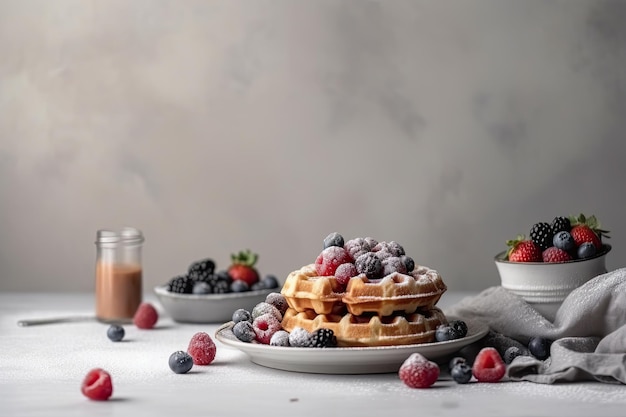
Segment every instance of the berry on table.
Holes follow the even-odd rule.
[[[536,358],[540,360],[546,360],[550,355],[550,348],[552,341],[546,338],[540,337],[531,337],[528,344],[528,348],[531,354]]]
[[[182,351],[178,351],[171,354],[168,361],[169,366],[172,371],[178,374],[184,374],[190,371],[193,366],[193,357],[186,352]]]
[[[540,248],[531,240],[526,240],[525,235],[518,235],[516,239],[506,241],[506,245],[510,248],[507,253],[507,259],[511,262],[541,262],[542,258],[542,254]]]
[[[429,360],[419,353],[413,353],[404,361],[399,370],[399,377],[409,388],[427,388],[433,385],[438,379],[440,372],[439,366],[434,362]]]
[[[107,337],[112,341],[116,342],[120,341],[124,338],[125,334],[125,330],[122,326],[114,324],[113,324],[108,328],[107,333]]]
[[[467,363],[467,359],[465,357],[459,356],[455,356],[449,361],[448,366],[448,371],[451,371],[453,367],[459,364],[463,363]]]
[[[351,262],[351,258],[349,253],[344,248],[335,246],[331,246],[323,250],[316,259],[315,264],[316,272],[321,276],[333,276],[338,266],[344,263]]]
[[[81,386],[81,392],[89,399],[97,401],[103,401],[107,400],[111,397],[113,390],[113,386],[111,376],[108,372],[100,368],[96,368],[89,371],[83,380]]]
[[[216,345],[210,336],[204,332],[199,332],[193,335],[189,343],[187,351],[193,359],[193,363],[197,365],[209,365],[215,359],[216,353]]]
[[[145,302],[140,304],[133,318],[133,322],[135,326],[141,329],[152,329],[158,321],[158,313],[154,306],[149,303]]]
[[[343,247],[344,245],[344,240],[343,236],[336,232],[332,232],[334,233],[331,233],[324,239],[323,244],[323,249],[325,249],[332,246]]]
[[[498,382],[503,378],[506,372],[506,365],[502,359],[502,358],[496,349],[492,347],[484,347],[479,352],[476,357],[472,366],[472,372],[474,377],[480,382]]]
[[[543,262],[550,263],[561,263],[570,261],[572,258],[570,254],[564,250],[553,246],[546,249],[542,252],[542,258]]]
[[[466,384],[471,380],[472,376],[472,368],[466,363],[459,363],[451,368],[450,375],[454,381],[460,384]]]

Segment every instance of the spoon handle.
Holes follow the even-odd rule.
[[[21,327],[25,327],[29,326],[50,324],[65,323],[75,322],[88,321],[95,319],[95,317],[91,316],[69,316],[65,317],[60,317],[40,319],[27,319],[18,321],[17,325]]]

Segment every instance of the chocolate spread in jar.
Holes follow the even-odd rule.
[[[107,322],[130,322],[142,300],[142,268],[138,265],[124,265],[98,262],[96,266],[96,316],[100,321]]]

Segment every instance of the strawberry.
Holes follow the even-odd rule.
[[[518,235],[516,239],[510,240],[506,242],[510,248],[507,254],[507,259],[511,262],[542,262],[542,256],[540,248],[531,240],[527,240],[524,235]]]
[[[561,263],[570,261],[572,258],[570,254],[564,250],[553,246],[546,249],[542,252],[542,256],[543,262],[550,263]]]
[[[571,216],[570,220],[572,227],[570,232],[578,248],[582,243],[589,242],[593,244],[599,251],[602,247],[602,237],[609,238],[609,231],[601,229],[600,223],[594,215],[587,217],[582,213],[578,216]]]
[[[233,280],[240,280],[245,282],[250,286],[251,286],[259,281],[260,277],[258,272],[254,266],[258,258],[257,254],[251,252],[250,250],[246,250],[231,255],[231,264],[228,269],[228,273]]]
[[[475,378],[480,382],[498,382],[503,378],[506,372],[506,366],[502,358],[496,349],[492,347],[484,347],[479,352],[476,357],[472,366],[472,372]]]

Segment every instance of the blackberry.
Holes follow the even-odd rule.
[[[339,233],[335,232],[333,232],[326,237],[323,242],[323,249],[326,249],[327,247],[334,246],[343,247],[344,245],[344,239]]]
[[[530,231],[530,238],[542,251],[552,246],[553,242],[553,238],[554,234],[552,230],[552,226],[548,223],[544,222],[540,222],[533,225]]]
[[[189,266],[188,271],[189,274],[196,273],[204,273],[213,274],[215,270],[215,262],[211,259],[208,258],[200,260],[194,262]]]
[[[312,334],[308,342],[308,347],[323,348],[336,346],[337,342],[333,330],[324,328],[322,328],[312,333]]]
[[[176,293],[186,294],[190,294],[193,290],[194,282],[189,276],[185,275],[181,275],[171,279],[168,283],[167,287],[168,291]]]
[[[468,331],[468,327],[466,323],[462,320],[454,320],[449,322],[449,325],[458,332],[461,338],[465,337],[467,335]]]
[[[446,341],[459,339],[462,337],[460,332],[454,327],[449,324],[442,324],[437,327],[435,333],[435,338],[437,342],[442,342]]]
[[[358,274],[364,274],[370,279],[374,279],[379,277],[382,272],[382,264],[379,258],[372,252],[368,252],[361,255],[356,259],[355,264]]]
[[[214,285],[213,288],[213,293],[218,294],[222,294],[231,292],[230,285],[230,283],[226,281],[222,280],[217,280]]]
[[[209,281],[213,275],[212,273],[206,270],[193,270],[188,273],[188,276],[193,280],[197,282],[209,282]]]
[[[569,232],[571,229],[571,223],[568,217],[559,216],[554,218],[551,224],[551,226],[553,234],[557,234],[559,232],[564,231]]]

